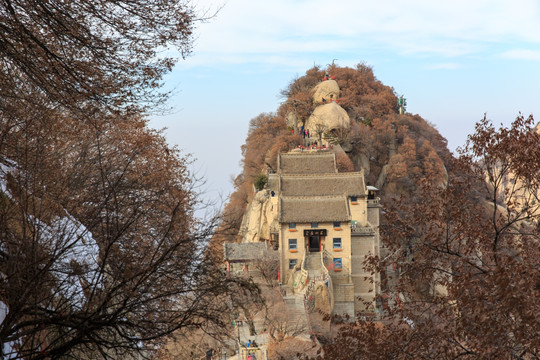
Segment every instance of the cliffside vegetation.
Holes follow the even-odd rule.
[[[365,171],[367,183],[379,188],[384,211],[381,226],[381,236],[384,246],[381,258],[370,258],[365,265],[382,274],[382,292],[377,300],[381,322],[375,323],[361,321],[342,325],[314,359],[493,359],[539,359],[540,266],[538,261],[540,245],[540,170],[538,166],[540,136],[534,127],[534,118],[519,116],[510,127],[497,129],[485,118],[479,121],[475,130],[457,157],[448,152],[446,140],[420,115],[399,114],[393,89],[380,83],[368,66],[361,64],[354,69],[332,66],[327,69],[313,68],[295,80],[283,91],[284,101],[275,114],[264,114],[251,121],[247,142],[243,147],[244,171],[236,180],[236,190],[225,210],[225,216],[240,220],[244,208],[251,198],[253,178],[268,167],[273,170],[277,153],[302,141],[290,133],[291,117],[300,124],[306,121],[314,107],[311,90],[327,73],[335,77],[341,89],[339,103],[347,112],[351,120],[350,131],[331,134],[345,151],[339,154],[344,169]],[[236,241],[235,231],[218,240]]]
[[[375,78],[372,68],[362,63],[353,68],[332,66],[327,69],[316,67],[309,69],[305,75],[293,80],[282,92],[283,102],[276,112],[261,114],[250,121],[246,142],[242,147],[243,161],[243,171],[234,181],[235,190],[224,210],[225,225],[215,238],[215,242],[236,241],[236,236],[246,204],[251,200],[253,193],[253,183],[256,176],[268,169],[273,170],[276,166],[277,156],[280,151],[286,151],[303,143],[303,138],[297,132],[293,133],[289,119],[293,116],[297,119],[298,127],[307,120],[314,108],[312,92],[314,88],[327,73],[334,76],[341,90],[341,95],[338,102],[347,112],[351,120],[351,127],[349,131],[333,134],[346,152],[337,154],[340,171],[357,171],[364,169],[367,183],[380,188],[383,199],[402,196],[410,197],[422,180],[428,173],[435,182],[444,183],[447,177],[445,165],[451,157],[446,141],[436,129],[418,115],[398,113],[397,98],[392,88],[383,84]]]

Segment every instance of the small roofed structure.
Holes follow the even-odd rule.
[[[224,258],[227,264],[227,272],[243,271],[247,273],[249,269],[248,266],[250,261],[256,260],[262,257],[267,249],[267,244],[264,242],[260,242],[256,243],[223,243]]]
[[[378,193],[379,189],[373,186],[369,185],[365,187],[368,193],[368,199],[371,200],[376,199],[376,197]]]
[[[224,252],[224,256],[225,260],[230,261],[241,261],[254,260],[258,258],[263,255],[265,250],[267,249],[267,245],[263,242],[257,243],[223,243]]]

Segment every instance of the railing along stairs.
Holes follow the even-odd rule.
[[[308,327],[310,332],[314,337],[313,341],[318,341],[314,332],[312,325],[310,321],[309,314],[315,310],[316,301],[315,296],[316,285],[322,282],[327,286],[327,299],[329,306],[329,310],[331,314],[334,304],[332,280],[324,261],[325,256],[329,256],[329,254],[325,251],[322,252],[320,252],[320,260],[319,264],[322,271],[321,275],[309,277],[307,283],[306,290],[304,294],[304,307],[306,315]]]

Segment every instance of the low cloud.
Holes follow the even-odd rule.
[[[513,49],[502,53],[502,57],[505,58],[510,59],[523,60],[540,61],[540,50],[520,49]]]
[[[279,57],[302,56],[326,53],[352,52],[361,54],[375,48],[403,56],[441,57],[452,58],[476,54],[493,55],[488,52],[492,49],[508,48],[516,43],[540,45],[540,3],[536,0],[516,0],[512,2],[494,2],[490,0],[455,0],[451,2],[434,2],[430,0],[411,0],[406,3],[395,0],[384,0],[373,2],[346,0],[336,3],[319,0],[305,1],[277,0],[270,2],[257,2],[250,0],[228,0],[215,19],[199,26],[195,52],[210,54],[215,62],[244,61],[248,64],[254,57],[259,61],[275,61],[270,57],[263,56],[272,54]],[[198,5],[204,8],[222,6],[222,0],[199,0]],[[508,56],[518,56],[510,52]]]
[[[436,64],[428,65],[426,68],[430,70],[451,70],[462,69],[464,66],[462,64],[458,63],[438,63]]]

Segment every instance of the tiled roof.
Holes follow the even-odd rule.
[[[234,260],[254,260],[259,258],[263,256],[264,252],[267,248],[266,243],[262,242],[258,242],[254,243],[223,243],[224,256],[225,260],[231,261]]]
[[[287,153],[285,154],[280,154],[279,159],[279,169],[282,174],[310,174],[333,173],[337,172],[334,153],[314,153],[316,154],[305,153],[297,154]]]
[[[338,173],[321,175],[283,175],[281,178],[281,194],[285,196],[337,196],[341,195],[352,196],[362,196],[366,194],[363,172],[355,172],[353,173]]]
[[[325,197],[281,197],[281,211],[280,222],[285,223],[296,222],[300,223],[305,222],[321,222],[350,221],[349,208],[346,196],[327,196]]]

